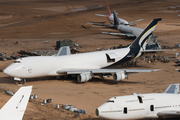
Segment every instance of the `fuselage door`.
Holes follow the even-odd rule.
[[[127,107],[124,107],[123,112],[125,115],[126,113],[127,115],[128,111]]]
[[[111,62],[115,62],[115,58],[118,56],[113,52],[109,52],[111,53],[106,53],[107,63]]]

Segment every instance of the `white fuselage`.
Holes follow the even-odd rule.
[[[96,114],[101,117],[108,119],[117,119],[121,120],[130,119],[139,119],[154,118],[158,118],[157,112],[168,111],[176,111],[180,110],[180,95],[178,94],[157,93],[150,93],[148,94],[137,94],[124,96],[114,97],[110,99],[105,103],[96,109]],[[139,98],[138,100],[138,96],[140,96]],[[168,116],[171,117],[173,116]]]
[[[122,25],[118,25],[117,27],[117,31],[118,30],[123,33],[127,33],[134,34],[134,31],[138,32],[139,34],[140,35],[144,29],[134,27]]]
[[[114,15],[112,13],[109,17],[109,14],[107,17],[108,21],[112,24],[114,24]],[[128,21],[127,21],[123,19],[119,18],[120,24],[129,26],[129,25]]]
[[[4,73],[14,77],[21,78],[30,78],[48,76],[58,76],[61,74],[57,74],[58,69],[59,70],[68,69],[94,69],[99,69],[105,67],[106,67],[115,63],[123,58],[129,53],[130,49],[129,47],[127,48],[112,50],[108,50],[93,52],[77,54],[73,54],[61,56],[45,56],[27,57],[18,59],[4,70]],[[112,62],[108,62],[107,57],[114,59],[114,61]]]

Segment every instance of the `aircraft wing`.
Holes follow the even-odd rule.
[[[165,93],[178,94],[179,90],[179,86],[180,84],[170,84],[164,92]]]
[[[113,27],[117,27],[115,25],[111,24],[107,24],[99,23],[95,23],[87,22],[87,24],[90,24],[100,26],[104,26]]]
[[[127,34],[123,33],[116,33],[106,32],[102,32],[102,34],[114,35],[119,36],[123,36],[132,37],[136,37],[132,34],[125,33]]]
[[[22,120],[23,116],[27,106],[30,95],[32,90],[32,86],[27,86],[25,87],[21,87],[10,99],[1,109],[0,112],[0,119],[5,120]]]
[[[111,74],[119,72],[130,73],[146,72],[158,71],[160,69],[65,69],[63,70],[58,70],[57,73],[60,74],[78,74],[85,73],[100,74]]]
[[[172,110],[174,111],[166,111],[158,112],[157,114],[160,118],[169,117],[179,117],[180,115],[180,111],[176,111]]]
[[[128,23],[131,24],[137,22],[144,20],[145,19],[138,19],[138,20],[130,22]]]
[[[158,50],[143,50],[140,52],[156,52],[169,51],[175,51],[175,49],[160,49]]]

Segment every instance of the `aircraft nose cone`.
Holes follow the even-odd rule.
[[[10,69],[7,67],[8,68],[4,69],[3,73],[4,71],[4,74],[11,76],[15,75],[14,74],[14,72]]]
[[[3,72],[7,75],[9,75],[9,71],[6,67],[6,70],[5,68]]]

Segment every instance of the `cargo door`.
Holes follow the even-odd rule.
[[[113,52],[109,53],[106,53],[107,63],[111,62],[115,62],[115,58],[118,56]]]

